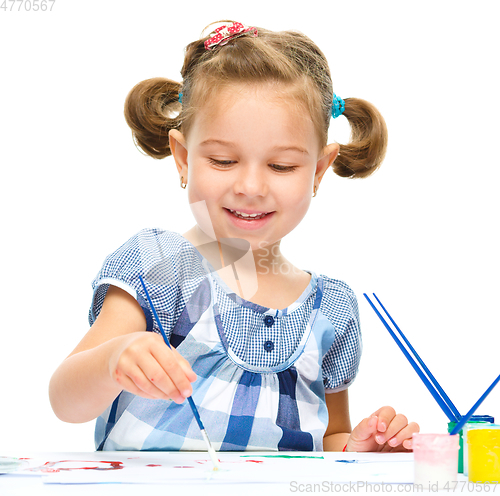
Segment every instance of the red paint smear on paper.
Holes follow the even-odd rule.
[[[149,467],[159,467],[162,465],[156,464],[149,464],[145,466]]]
[[[47,462],[40,467],[31,468],[30,471],[40,471],[43,473],[57,473],[62,471],[85,470],[96,470],[100,471],[115,470],[123,469],[123,463],[119,461],[100,461],[60,460],[62,461]],[[55,468],[55,464],[70,463],[108,464],[107,467],[98,466],[78,467],[71,467],[67,468],[63,467]]]
[[[172,468],[195,468],[192,466],[175,466]]]

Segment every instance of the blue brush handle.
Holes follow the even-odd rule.
[[[141,276],[139,274],[139,279],[141,283],[147,298],[150,307],[153,313],[155,319],[157,323],[163,338],[168,347],[172,348],[169,342],[153,304],[144,282]],[[199,426],[200,430],[205,430],[196,406],[193,401],[192,397],[188,397],[187,399],[190,406],[192,410],[194,416]]]
[[[457,409],[451,400],[444,391],[440,385],[418,354],[409,341],[405,336],[394,320],[384,306],[374,292],[373,295],[392,323],[395,327],[406,344],[428,376],[455,417],[454,420],[457,423],[461,416]]]
[[[162,326],[158,315],[155,309],[152,301],[146,287],[144,282],[142,276],[139,275],[139,279],[145,292],[149,305],[153,313],[155,319],[158,325],[163,338],[168,347],[171,348],[171,346],[169,342],[165,332]]]
[[[392,337],[416,372],[434,398],[450,421],[456,421],[451,411],[433,386],[425,376],[416,363],[402,344],[388,324],[369,298],[366,293],[363,293],[370,305],[389,332]]]
[[[450,433],[450,435],[456,434],[460,431],[484,400],[489,394],[500,380],[500,374],[485,392],[474,405],[464,417],[458,422],[454,428]]]

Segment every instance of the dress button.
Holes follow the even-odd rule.
[[[264,347],[265,351],[270,352],[274,349],[274,343],[271,341],[267,341],[264,343]]]
[[[266,326],[271,327],[274,323],[274,318],[270,315],[266,315],[264,319]]]

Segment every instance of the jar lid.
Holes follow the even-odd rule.
[[[494,430],[500,429],[500,424],[486,423],[473,423],[469,425],[467,425],[467,427],[468,431],[480,429],[486,429],[484,430],[491,429],[496,429]]]
[[[488,422],[493,424],[494,422],[494,417],[487,415],[472,415],[468,422]]]

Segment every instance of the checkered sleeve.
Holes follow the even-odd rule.
[[[92,282],[93,294],[92,302],[89,312],[89,320],[90,326],[94,323],[101,310],[109,285],[117,286],[127,292],[137,300],[144,312],[147,323],[147,330],[159,332],[156,321],[153,319],[147,299],[139,279],[140,274],[147,287],[165,330],[170,330],[173,326],[179,298],[178,269],[179,254],[184,240],[179,234],[155,229],[144,229],[131,238],[115,251],[106,257],[102,267]]]
[[[322,366],[323,370],[323,381],[326,393],[338,392],[347,389],[355,379],[358,369],[362,350],[362,346],[357,299],[350,287],[343,282],[323,276],[325,283],[325,287],[321,310],[335,328],[335,341],[323,358]]]

